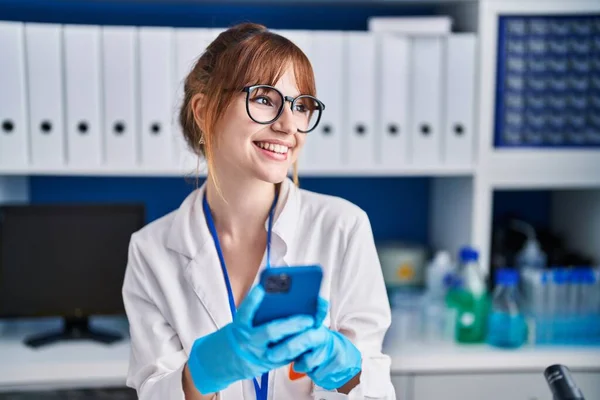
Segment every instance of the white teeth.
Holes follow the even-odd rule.
[[[277,144],[262,142],[258,142],[259,147],[277,153],[282,154],[286,154],[289,150],[287,146]]]

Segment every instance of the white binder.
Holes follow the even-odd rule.
[[[101,82],[100,35],[100,28],[96,26],[66,25],[63,29],[65,89],[67,138],[67,163],[71,166],[81,166],[85,167],[101,165],[103,161],[101,133],[102,129],[100,105],[101,99],[100,86]]]
[[[139,29],[139,66],[141,105],[141,157],[143,166],[163,168],[174,165],[172,146],[172,123],[174,116],[173,104],[174,48],[173,44],[174,40],[173,29],[161,27],[144,27]]]
[[[465,166],[471,165],[473,161],[473,154],[475,93],[476,63],[476,35],[471,33],[451,34],[446,38],[445,61],[446,70],[445,89],[445,114],[443,126],[443,158],[445,164]]]
[[[138,119],[139,101],[137,79],[137,32],[135,27],[111,27],[107,26],[102,28],[103,96],[103,109],[104,113],[103,134],[106,164],[110,168],[134,167],[138,162],[139,158],[138,146],[139,142],[139,126]]]
[[[173,103],[173,134],[174,154],[178,167],[182,169],[187,173],[195,170],[198,164],[198,157],[189,147],[183,135],[179,121],[179,115],[183,100],[185,79],[194,66],[196,62],[209,45],[217,36],[217,31],[212,29],[202,28],[178,28],[175,32],[175,74],[174,91],[175,95]]]
[[[343,130],[345,96],[343,75],[344,71],[344,34],[340,31],[312,31],[311,59],[316,79],[317,96],[326,106],[319,125],[315,130],[309,133],[306,141],[307,161],[309,170],[316,170],[325,171],[342,167],[342,137],[348,133]]]
[[[379,114],[378,136],[381,164],[390,167],[408,165],[409,92],[410,88],[409,78],[410,70],[410,40],[407,36],[392,34],[380,34],[378,46],[379,51],[378,58],[379,62],[378,75],[379,80],[378,85],[379,100],[378,104]]]
[[[29,161],[28,156],[28,132],[25,79],[24,23],[14,22],[0,22],[0,72],[0,168],[7,167],[26,167]]]
[[[62,167],[65,163],[64,107],[62,47],[61,28],[59,24],[25,24],[27,86],[28,90],[31,143],[31,164],[36,167]]]
[[[411,68],[412,84],[411,99],[412,109],[410,121],[411,150],[410,155],[413,166],[433,166],[441,164],[441,123],[442,101],[442,76],[443,66],[442,51],[443,37],[413,37],[412,41]]]
[[[345,64],[347,71],[345,75],[345,85],[347,89],[346,104],[348,113],[342,141],[345,142],[343,147],[345,163],[352,167],[366,167],[375,165],[375,141],[376,81],[376,38],[373,33],[365,32],[346,32],[346,54],[347,58]]]

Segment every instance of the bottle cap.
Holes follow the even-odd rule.
[[[477,261],[478,259],[478,254],[477,250],[467,246],[461,248],[460,253],[460,259],[464,262],[473,261]]]
[[[596,277],[593,269],[588,267],[589,268],[585,268],[581,269],[581,278],[580,282],[584,284],[594,284],[596,281]]]
[[[444,278],[444,284],[445,284],[447,288],[453,289],[457,289],[463,287],[464,282],[463,278],[457,275],[453,274],[446,274]]]
[[[516,269],[504,268],[496,271],[496,283],[499,285],[510,286],[514,286],[518,283],[519,279],[519,275]]]
[[[550,271],[546,270],[541,270],[540,273],[540,282],[542,285],[547,284],[550,280],[551,274],[550,276]]]
[[[583,283],[584,279],[584,276],[585,272],[583,268],[575,268],[571,270],[570,271],[569,282],[575,284],[579,284]]]
[[[566,284],[569,280],[570,272],[565,268],[560,267],[562,268],[556,268],[553,272],[553,280],[555,284]]]

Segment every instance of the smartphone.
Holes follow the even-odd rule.
[[[263,270],[260,277],[260,282],[266,293],[254,317],[253,324],[257,326],[278,319],[298,315],[316,316],[317,306],[323,273],[320,265],[309,265],[307,266],[273,267]]]

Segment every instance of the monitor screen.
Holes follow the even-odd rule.
[[[50,316],[79,317],[95,315],[123,314],[122,287],[131,235],[144,225],[144,205],[25,205],[0,207],[0,317]]]

